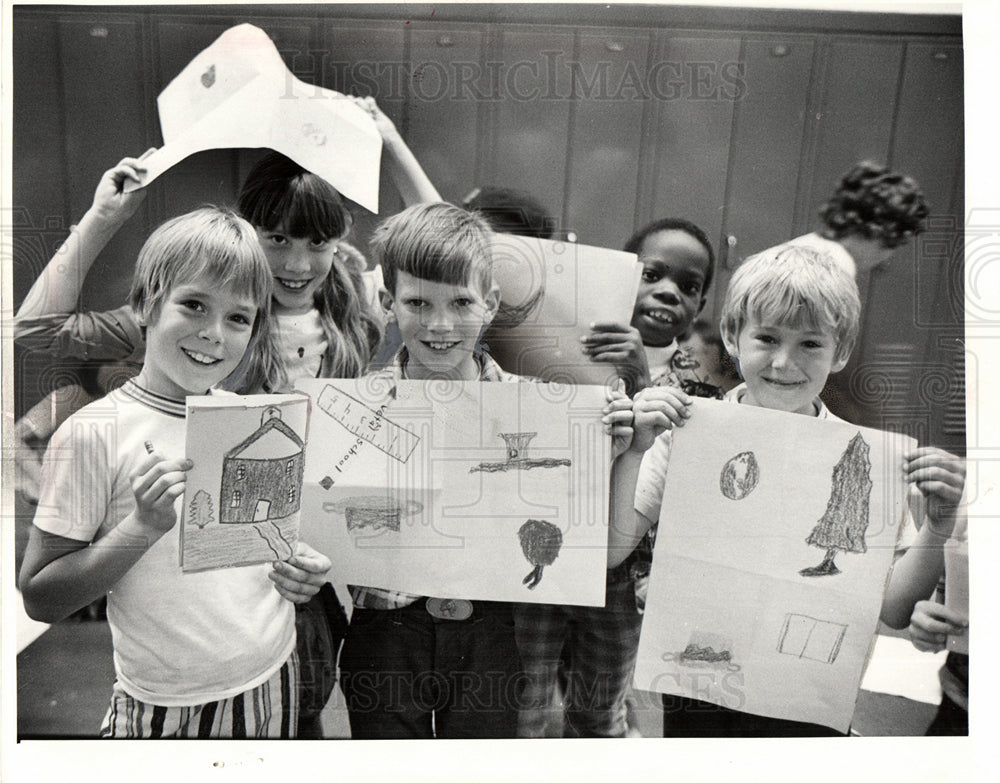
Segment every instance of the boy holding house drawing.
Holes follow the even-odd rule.
[[[738,361],[745,383],[726,394],[727,401],[833,420],[818,396],[829,374],[845,367],[857,334],[860,309],[857,287],[850,275],[829,258],[805,248],[786,247],[769,250],[744,262],[731,279],[722,311],[722,334],[728,351]],[[670,455],[670,440],[655,435],[685,422],[688,403],[673,389],[662,387],[647,389],[635,400],[635,433],[630,450],[616,462],[613,483],[613,525],[609,537],[609,566],[622,562],[658,517]],[[666,736],[783,736],[828,734],[831,730],[822,726],[749,714],[682,697],[664,696],[664,732]],[[929,549],[940,548],[954,522],[954,513],[964,485],[963,461],[937,448],[919,448],[906,455],[904,476],[927,500],[927,519],[918,544]]]
[[[294,737],[296,733],[298,669],[293,603],[307,602],[325,580],[330,561],[301,542],[287,562],[183,574],[179,565],[177,509],[192,462],[185,458],[185,395],[204,395],[232,372],[249,350],[261,356],[276,351],[268,321],[272,276],[253,227],[231,211],[208,207],[170,220],[152,234],[139,253],[130,299],[146,343],[145,363],[138,377],[69,417],[52,438],[43,469],[43,486],[19,582],[29,616],[51,623],[107,593],[117,679],[101,737]]]

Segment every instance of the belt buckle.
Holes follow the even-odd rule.
[[[426,609],[431,616],[440,620],[462,621],[472,616],[473,612],[473,605],[471,601],[462,599],[436,598],[427,598],[425,605]]]

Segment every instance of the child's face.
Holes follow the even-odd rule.
[[[479,369],[473,357],[473,351],[483,327],[491,322],[499,302],[499,293],[495,288],[484,295],[478,284],[471,281],[463,286],[425,280],[404,272],[398,272],[394,295],[386,291],[381,294],[383,307],[395,318],[409,355],[407,376],[414,379],[432,379],[473,380],[479,378]]]
[[[686,232],[672,229],[653,233],[643,241],[637,257],[643,267],[640,285],[635,302],[631,325],[639,331],[644,345],[658,347],[668,345],[687,329],[704,305],[703,287],[710,263],[708,251],[699,241]]]
[[[277,314],[303,314],[313,309],[316,291],[324,284],[332,266],[337,250],[337,239],[321,240],[305,237],[291,237],[280,227],[270,230],[256,226],[257,233],[274,277],[273,311]]]
[[[736,346],[727,343],[727,348],[738,362],[747,386],[747,395],[742,399],[745,403],[773,409],[815,416],[813,402],[822,390],[829,374],[839,371],[846,365],[847,359],[836,359],[837,347],[836,337],[830,332],[815,330],[809,326],[791,326],[749,318],[740,333]]]
[[[255,304],[249,296],[213,284],[206,280],[196,280],[173,288],[159,304],[147,325],[145,361],[140,376],[141,384],[151,391],[173,398],[181,398],[189,394],[203,394],[224,379],[236,369],[248,346],[257,312]]]

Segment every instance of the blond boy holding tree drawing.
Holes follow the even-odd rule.
[[[845,367],[857,336],[860,308],[857,287],[850,275],[826,256],[802,247],[775,248],[747,260],[732,277],[722,308],[722,336],[745,381],[726,395],[728,402],[835,420],[818,397],[829,375]],[[612,482],[612,524],[609,536],[609,567],[623,561],[659,516],[670,452],[670,438],[657,436],[686,422],[690,414],[689,405],[670,387],[646,388],[634,401],[634,436],[630,449],[615,462]],[[955,511],[964,487],[964,461],[937,448],[922,447],[905,455],[904,476],[926,499],[926,519],[914,544],[912,562],[919,571],[925,558],[935,562],[955,523]],[[830,734],[832,730],[818,725],[749,714],[683,697],[664,696],[664,736],[810,736]],[[895,590],[895,576],[888,593]]]

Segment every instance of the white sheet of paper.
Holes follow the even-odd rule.
[[[508,319],[500,313],[487,337],[491,354],[507,371],[552,381],[586,384],[608,384],[618,375],[614,365],[593,362],[582,353],[580,340],[595,322],[630,322],[638,287],[641,268],[635,254],[584,245],[497,233],[493,242],[494,275],[505,308],[512,307],[519,311],[514,326],[500,329],[501,324]]]
[[[969,569],[968,540],[963,531],[960,538],[953,538],[946,543],[944,555],[945,571],[945,606],[969,618]],[[967,627],[964,634],[948,635],[947,646],[948,650],[968,655],[971,628]]]
[[[338,581],[452,598],[603,605],[605,584],[610,441],[599,423],[606,396],[603,388],[523,383],[461,383],[402,381],[394,391],[363,380],[301,380],[295,387],[310,394],[313,404],[304,487],[302,538],[331,558]]]
[[[930,653],[917,650],[909,639],[889,636],[878,635],[860,687],[868,691],[900,696],[913,700],[935,705],[940,703],[942,694],[938,673],[946,658],[947,652]]]
[[[329,182],[344,195],[372,211],[377,213],[381,139],[372,117],[341,93],[302,82],[288,70],[267,33],[248,23],[229,28],[214,43],[196,56],[162,92],[157,100],[164,146],[143,161],[147,169],[142,185],[148,184],[181,160],[198,151],[220,148],[270,148],[281,152]],[[126,191],[141,185],[126,183]]]
[[[884,589],[904,511],[906,490],[901,471],[902,453],[914,444],[913,439],[842,423],[724,402],[696,399],[691,420],[676,432],[663,499],[635,680],[640,689],[678,694],[753,713],[847,729],[877,624]],[[835,549],[836,574],[805,576],[799,570],[820,566],[826,553]],[[823,547],[806,543],[811,535],[823,535]],[[866,480],[872,482],[868,493],[855,489]],[[867,494],[867,509],[856,499]]]
[[[292,555],[298,537],[308,413],[308,398],[299,394],[281,395],[228,395],[191,397],[187,398],[186,455],[194,464],[187,476],[180,523],[180,560],[185,572],[282,560]]]

